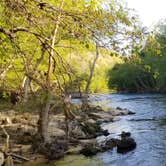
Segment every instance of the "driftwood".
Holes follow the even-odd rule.
[[[9,152],[9,141],[10,137],[3,125],[0,126],[6,136],[6,142],[4,151],[0,152],[0,166],[5,162],[5,166],[13,166],[14,164],[14,162],[21,163],[24,161],[29,161],[31,160],[27,158],[19,155],[18,154],[10,153]],[[6,159],[5,157],[6,155]]]
[[[27,158],[19,155],[17,154],[11,153],[6,154],[13,157],[13,159],[26,161],[30,161],[31,160]]]
[[[6,143],[4,152],[7,153],[9,150],[9,141],[10,137],[3,125],[1,125],[1,128],[6,136]]]
[[[2,164],[3,164],[5,159],[4,154],[3,152],[0,152],[0,166],[2,166]]]
[[[5,148],[3,154],[4,152],[4,156],[8,156],[6,157],[4,163],[5,161],[5,166],[13,166],[13,160],[11,156],[9,155],[10,156],[6,155],[9,151],[9,141],[10,137],[3,125],[1,125],[1,128],[6,136],[6,141]]]

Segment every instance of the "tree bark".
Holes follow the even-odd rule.
[[[85,94],[83,96],[83,104],[85,107],[88,103],[88,100],[89,92],[91,81],[93,76],[96,63],[99,57],[99,52],[98,48],[99,48],[97,41],[96,43],[96,52],[95,57],[93,61],[92,65],[90,69],[90,73],[86,86],[85,90]]]
[[[29,77],[25,76],[23,80],[22,87],[24,90],[23,101],[25,104],[28,100],[28,94],[31,81],[31,79]]]
[[[41,138],[44,143],[49,142],[48,130],[49,118],[49,114],[51,103],[51,93],[48,91],[46,91],[45,94],[46,95],[44,100],[41,106],[40,115],[39,114],[38,130],[39,134]]]

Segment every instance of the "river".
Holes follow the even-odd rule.
[[[108,129],[112,137],[117,137],[123,131],[127,131],[131,132],[133,137],[137,143],[137,147],[136,149],[125,154],[118,154],[115,149],[102,153],[96,154],[98,155],[92,158],[88,158],[81,156],[75,156],[71,158],[69,156],[56,163],[55,162],[55,166],[114,166],[166,166],[166,125],[162,125],[162,120],[166,118],[166,95],[156,94],[113,94],[109,95],[92,95],[90,99],[94,104],[101,105],[105,107],[119,107],[126,108],[137,113],[134,115],[122,116],[121,120],[111,123],[104,124],[101,126],[105,129]]]

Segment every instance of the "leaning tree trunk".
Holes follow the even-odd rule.
[[[90,69],[90,73],[86,86],[85,90],[85,94],[83,96],[82,100],[83,108],[85,108],[85,110],[88,105],[88,100],[89,92],[91,81],[93,76],[96,63],[99,57],[99,52],[98,47],[99,47],[96,41],[96,54],[91,67]]]

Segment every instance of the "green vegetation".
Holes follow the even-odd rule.
[[[33,91],[46,86],[45,80],[51,82],[60,89],[68,88],[76,91],[80,85],[83,92],[85,89],[95,54],[95,42],[100,43],[99,56],[91,82],[89,92],[108,92],[106,75],[105,73],[109,67],[113,67],[116,62],[121,60],[118,58],[111,58],[110,55],[112,50],[108,49],[115,36],[119,33],[115,30],[122,25],[130,27],[134,25],[135,20],[134,15],[130,16],[127,8],[123,7],[122,3],[112,0],[107,6],[107,10],[101,6],[107,2],[103,1],[88,1],[80,0],[76,4],[74,1],[70,2],[64,0],[62,4],[58,1],[47,1],[43,4],[35,1],[2,1],[0,9],[0,44],[0,70],[1,68],[0,79],[1,89],[8,89],[12,90],[21,89],[25,90],[30,84]],[[102,43],[106,38],[110,40],[109,44]],[[63,8],[62,13],[59,13],[60,8]],[[30,78],[30,83],[26,83]],[[53,19],[58,18],[59,20]]]
[[[44,154],[49,159],[56,159],[66,154],[70,145],[82,143],[76,139],[92,138],[105,131],[99,131],[98,119],[107,118],[103,121],[113,121],[113,115],[107,113],[98,107],[91,106],[88,100],[89,93],[103,93],[116,90],[126,92],[166,92],[165,82],[166,83],[165,63],[166,57],[166,39],[165,32],[160,31],[154,34],[145,35],[144,30],[139,24],[137,18],[126,6],[121,0],[16,0],[2,0],[0,3],[0,111],[2,109],[1,128],[6,137],[6,141],[5,150],[0,153],[7,157],[4,164],[11,162],[12,166],[12,157],[10,152],[9,139],[14,139],[21,138],[20,142],[31,144],[36,153]],[[79,94],[81,98],[82,104],[79,108],[71,103],[71,96]],[[86,160],[81,155],[79,160],[86,164],[96,165],[99,162],[95,160]],[[65,158],[64,163],[59,161],[58,165],[64,165],[74,159],[74,165],[78,165],[78,158],[70,158]],[[104,116],[92,115],[95,118],[90,118],[91,110],[103,112]],[[6,125],[13,127],[14,123],[18,124],[20,128],[5,130]],[[83,124],[90,124],[87,134],[83,131],[81,126],[86,126]],[[31,126],[29,134],[27,131],[21,131],[20,127],[29,129],[26,125]],[[141,50],[143,41],[146,39],[145,48]],[[10,135],[18,133],[17,137]],[[35,132],[30,132],[32,127]],[[11,119],[7,118],[10,113]],[[93,129],[94,123],[96,131]],[[24,134],[27,139],[24,140]],[[125,56],[128,52],[129,56]],[[17,143],[15,139],[13,143]]]
[[[61,48],[57,48],[57,50],[60,54],[70,66],[71,66],[74,73],[77,77],[73,78],[70,82],[70,80],[66,82],[66,88],[70,91],[78,91],[78,87],[80,86],[82,91],[84,90],[86,85],[86,81],[87,81],[90,69],[90,66],[94,58],[95,52],[95,48],[93,44],[88,44],[88,49],[86,44],[81,44],[77,41],[69,41],[65,40],[60,43],[60,45],[65,45],[70,47],[65,49]],[[111,56],[111,51],[103,48],[104,49],[100,49],[100,56],[96,64],[96,65],[93,77],[90,88],[90,92],[93,93],[101,93],[108,92],[109,90],[107,84],[107,72],[111,67],[112,69],[114,65],[118,63],[122,63],[124,61],[119,57],[115,56]],[[18,89],[22,83],[24,75],[24,72],[21,65],[22,61],[21,59],[18,59],[13,66],[6,74],[5,79],[1,80],[1,85],[2,89]],[[40,70],[43,71],[42,75],[47,69],[45,63],[43,62],[44,63],[40,66]],[[33,83],[36,88],[38,87]]]
[[[146,42],[146,44],[143,50],[138,52],[133,56],[125,59],[126,63],[115,65],[113,69],[108,72],[109,79],[108,84],[110,88],[114,88],[115,89],[119,92],[158,92],[165,93],[166,91],[166,72],[165,74],[166,68],[165,64],[166,58],[166,32],[161,30],[165,28],[166,28],[165,22],[160,25],[158,25],[158,27],[159,31],[154,34],[148,36]]]
[[[88,108],[88,94],[91,92],[104,92],[108,91],[106,73],[108,68],[112,68],[116,63],[123,63],[119,57],[110,56],[114,54],[118,55],[122,53],[120,46],[126,38],[132,38],[138,42],[142,37],[141,29],[137,24],[137,19],[121,1],[113,0],[109,1],[105,0],[80,0],[76,1],[60,0],[45,0],[41,1],[33,0],[5,0],[0,3],[0,90],[3,99],[7,98],[6,94],[8,93],[12,103],[15,104],[20,101],[23,107],[33,110],[38,110],[39,116],[38,130],[37,134],[44,146],[49,139],[48,132],[49,114],[55,107],[55,103],[59,102],[64,111],[66,127],[66,141],[68,138],[68,121],[74,118],[69,105],[70,97],[71,92],[76,92],[81,91],[83,95],[82,101],[84,109]],[[127,48],[131,50],[131,45],[125,45],[123,49]],[[26,104],[31,105],[27,107]]]

